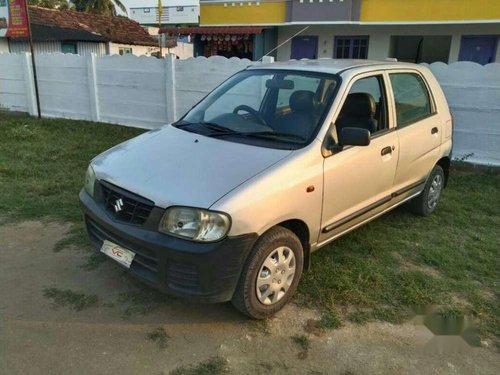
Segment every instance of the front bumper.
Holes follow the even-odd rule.
[[[136,256],[130,268],[130,273],[160,291],[185,298],[196,302],[209,303],[223,302],[231,300],[247,257],[253,245],[257,239],[257,234],[250,234],[233,237],[227,237],[220,241],[212,243],[199,243],[186,240],[167,235],[143,226],[122,223],[116,220],[82,188],[79,197],[82,205],[87,232],[96,249],[100,249],[104,240],[110,241],[135,252]],[[158,211],[155,216],[160,216]]]

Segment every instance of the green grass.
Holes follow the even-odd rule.
[[[170,338],[170,336],[168,335],[163,327],[158,327],[158,328],[151,332],[147,334],[147,338],[151,341],[155,342],[160,349],[164,349],[168,346],[168,342]]]
[[[498,343],[500,330],[499,287],[500,213],[500,173],[480,171],[475,172],[453,171],[448,186],[436,212],[428,217],[415,217],[402,207],[341,238],[312,256],[312,271],[305,274],[299,287],[299,301],[309,306],[318,307],[327,313],[348,308],[355,311],[345,315],[348,320],[361,324],[374,319],[398,323],[407,319],[424,306],[440,305],[444,315],[463,314],[477,318],[482,336],[492,338]]]
[[[219,357],[215,357],[200,363],[196,365],[187,367],[180,367],[170,372],[170,375],[217,375],[226,374],[227,370],[225,367],[225,360]]]
[[[294,335],[296,336],[292,336],[292,341],[299,346],[302,350],[306,351],[310,349],[311,345],[311,343],[309,339],[306,335]]]
[[[57,307],[68,307],[76,311],[80,311],[97,305],[98,299],[97,295],[89,295],[82,293],[73,291],[69,289],[60,289],[53,287],[44,288],[43,293],[44,296],[52,300],[52,304]]]
[[[158,291],[141,284],[137,281],[132,285],[136,285],[136,288],[120,294],[116,302],[121,305],[124,305],[123,317],[126,318],[137,315],[144,315],[158,308],[164,304],[174,299],[174,297],[169,296]]]
[[[51,219],[76,223],[81,221],[81,211],[79,207],[78,194],[83,185],[83,180],[86,168],[93,157],[114,145],[140,134],[143,130],[105,124],[100,124],[82,121],[37,119],[26,117],[12,116],[0,112],[0,185],[2,193],[0,195],[0,215],[12,220],[37,219]]]
[[[85,262],[81,267],[83,269],[88,271],[92,271],[96,269],[103,263],[108,259],[107,256],[102,253],[93,251],[86,257]]]
[[[336,327],[345,320],[361,323],[377,320],[399,323],[410,317],[424,306],[440,304],[443,315],[468,315],[478,319],[481,335],[500,342],[499,276],[500,262],[500,173],[481,170],[472,172],[454,170],[442,201],[434,214],[426,218],[412,216],[403,209],[398,209],[341,238],[312,256],[312,271],[304,274],[296,301],[323,310],[324,327]],[[30,219],[55,220],[76,224],[69,235],[55,250],[71,245],[85,247],[88,243],[82,224],[78,195],[82,186],[84,172],[91,158],[110,147],[139,134],[141,130],[105,124],[66,120],[38,120],[26,117],[12,116],[0,112],[0,220],[15,221]],[[142,300],[135,292],[121,296],[121,302],[127,305],[126,315],[140,313],[161,303],[165,298],[153,295],[154,304]],[[86,260],[90,269],[98,267],[98,258]]]
[[[321,317],[316,323],[318,328],[327,329],[336,329],[341,327],[342,323],[339,315],[335,309],[330,309],[330,310],[324,313]]]
[[[38,119],[0,111],[0,202],[0,221],[43,220],[53,220],[75,224],[69,234],[55,246],[54,251],[59,251],[69,246],[75,246],[82,249],[91,249],[85,232],[79,205],[78,194],[83,185],[84,173],[91,159],[98,154],[115,145],[144,132],[143,130],[114,125],[59,119]],[[89,256],[84,267],[89,270],[94,269],[99,265],[94,257]]]

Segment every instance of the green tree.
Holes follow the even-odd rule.
[[[33,5],[46,8],[57,9],[69,9],[71,8],[71,4],[66,0],[30,0],[28,1],[29,5]]]
[[[114,16],[117,15],[117,8],[118,8],[125,13],[127,13],[126,8],[120,0],[71,0],[75,7],[76,11],[86,12],[104,15],[110,15]]]

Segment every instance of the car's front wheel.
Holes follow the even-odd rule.
[[[436,165],[431,172],[428,179],[424,189],[421,194],[412,200],[411,205],[412,211],[417,214],[424,216],[428,215],[434,211],[440,199],[445,183],[445,179],[444,172],[441,166]]]
[[[232,300],[233,305],[242,313],[254,319],[263,319],[276,313],[285,305],[296,290],[303,268],[303,250],[301,242],[293,232],[283,227],[277,226],[262,235],[254,247],[249,257]]]

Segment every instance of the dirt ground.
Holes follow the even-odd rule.
[[[344,375],[385,374],[500,374],[500,355],[491,348],[469,348],[460,338],[435,337],[423,326],[411,322],[403,325],[372,323],[361,326],[348,324],[337,330],[315,332],[304,328],[308,320],[318,318],[318,313],[291,304],[268,322],[253,322],[239,315],[229,304],[209,305],[193,305],[168,297],[149,302],[142,297],[150,292],[111,261],[106,261],[94,270],[83,269],[88,251],[73,249],[53,252],[54,245],[69,230],[69,226],[53,223],[26,222],[0,226],[0,374],[124,374],[164,375],[181,366],[194,365],[215,357],[223,358],[229,374],[340,374]],[[63,303],[58,307],[45,291],[50,287],[98,296],[78,311]],[[310,348],[305,349],[291,339],[296,335],[306,335]],[[152,340],[150,335],[159,329],[164,333],[162,342]]]

